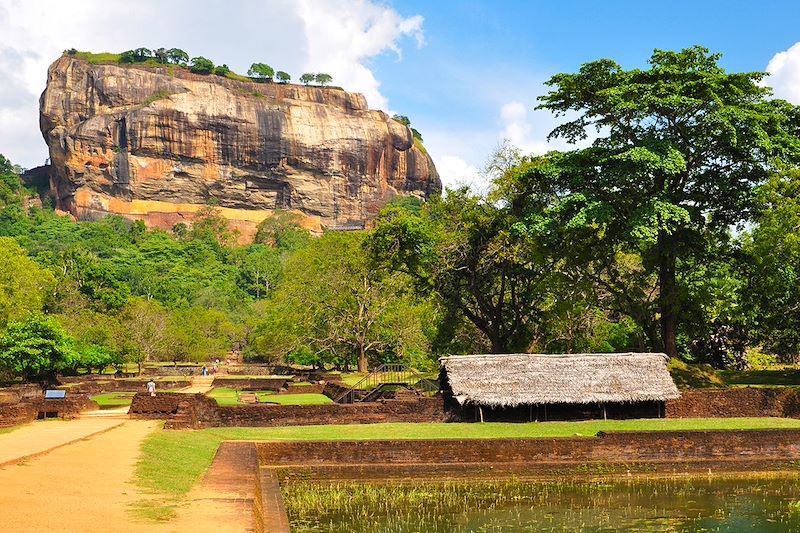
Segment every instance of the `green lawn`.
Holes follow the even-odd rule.
[[[772,418],[759,418],[668,419],[602,420],[571,422],[505,423],[396,423],[278,427],[270,428],[211,428],[203,431],[217,436],[222,440],[369,440],[392,439],[461,439],[484,438],[515,438],[593,436],[598,432],[704,430],[773,429],[787,428],[800,429],[800,419]]]
[[[101,407],[113,407],[130,405],[133,397],[137,393],[133,392],[111,392],[94,395],[90,398],[97,403]]]
[[[353,372],[355,373],[342,373],[340,377],[343,384],[350,387],[353,387],[368,374],[362,374]],[[434,372],[418,372],[418,375],[434,382],[438,379],[438,373]],[[383,381],[386,382],[395,380],[393,374],[388,374],[382,378],[379,375],[379,381]],[[409,382],[416,382],[420,378],[417,377],[408,379]],[[366,388],[363,384],[361,388]]]
[[[319,405],[332,403],[331,399],[321,394],[306,393],[290,394],[276,394],[271,391],[239,391],[234,389],[223,387],[215,387],[206,395],[216,400],[218,405],[223,406],[228,406],[245,405],[238,400],[241,393],[256,393],[261,403],[276,403],[282,405]]]

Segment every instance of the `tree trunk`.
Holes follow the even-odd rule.
[[[508,350],[503,338],[502,340],[498,335],[492,335],[490,339],[492,352],[490,353],[497,354],[501,354],[508,353]]]
[[[367,357],[363,345],[359,345],[359,350],[357,362],[357,371],[360,373],[367,373],[368,371]]]
[[[678,290],[676,281],[675,264],[676,263],[671,240],[662,235],[659,239],[658,247],[661,254],[659,268],[659,303],[662,347],[665,354],[669,357],[677,357],[677,349],[676,340],[678,320]]]

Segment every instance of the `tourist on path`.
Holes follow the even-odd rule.
[[[146,385],[148,393],[151,395],[149,396],[155,396],[156,385],[153,379],[151,378]]]

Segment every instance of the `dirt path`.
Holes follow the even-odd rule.
[[[227,493],[214,491],[214,485],[203,483],[180,506],[177,519],[164,523],[146,521],[131,514],[131,506],[152,497],[139,491],[132,483],[139,447],[148,434],[158,430],[159,422],[149,421],[90,420],[63,423],[85,426],[88,422],[121,424],[110,429],[16,464],[0,467],[0,499],[2,506],[0,513],[0,531],[70,531],[91,533],[98,532],[184,532],[201,533],[221,531],[248,531],[252,525],[242,501]],[[22,428],[1,436],[0,449],[5,450],[6,439],[27,428]]]
[[[35,455],[106,430],[122,424],[124,420],[112,419],[84,419],[72,421],[53,420],[30,423],[9,433],[0,435],[0,466],[27,456]]]

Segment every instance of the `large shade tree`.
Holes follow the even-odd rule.
[[[646,272],[655,275],[658,295],[659,347],[671,356],[677,355],[676,336],[681,305],[676,270],[680,260],[701,250],[708,234],[723,232],[748,217],[754,186],[764,181],[779,161],[795,162],[800,154],[800,109],[784,101],[770,99],[770,90],[763,84],[764,72],[728,73],[719,64],[720,56],[698,46],[677,52],[655,50],[646,69],[626,70],[612,60],[604,59],[584,64],[576,74],[556,74],[546,83],[553,89],[541,98],[539,108],[572,118],[551,132],[550,138],[563,138],[572,144],[585,139],[594,128],[597,136],[590,147],[550,156],[548,176],[567,207],[561,211],[565,228],[584,234],[590,255],[599,260],[618,249],[634,250],[642,255]]]
[[[553,257],[540,248],[537,242],[515,227],[519,220],[509,209],[473,194],[466,189],[449,190],[445,198],[433,201],[418,213],[394,206],[387,208],[370,239],[370,248],[377,261],[409,275],[421,294],[435,294],[446,309],[465,319],[481,332],[493,354],[527,350],[537,335],[555,266]]]

